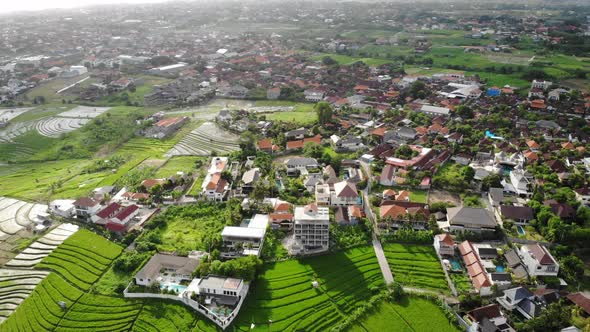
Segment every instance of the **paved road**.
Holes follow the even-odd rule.
[[[384,279],[387,284],[393,283],[394,279],[390,268],[384,253],[382,246],[374,232],[373,235],[373,242],[372,240],[374,250],[380,266]]]
[[[362,191],[364,208],[366,216],[370,220],[373,227],[372,244],[386,284],[393,283],[394,279],[391,270],[384,253],[381,243],[376,235],[379,234],[379,229],[376,222],[376,219],[370,206],[369,195],[371,188],[371,172],[370,168],[367,164],[362,162],[361,164],[364,169],[366,174],[368,177],[367,184],[366,188]]]

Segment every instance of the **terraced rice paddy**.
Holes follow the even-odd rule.
[[[14,235],[23,229],[32,225],[34,221],[39,220],[39,216],[45,214],[47,210],[47,205],[29,203],[15,199],[10,198],[0,197],[0,241],[5,240],[9,235]]]
[[[35,288],[49,273],[45,271],[33,271],[10,269],[0,269],[0,323],[6,319],[10,315],[14,312],[20,303],[21,303],[32,293]]]
[[[22,114],[34,108],[9,108],[7,109],[0,109],[0,122],[5,121],[9,121]]]
[[[86,230],[81,230],[62,243],[58,248],[54,250],[37,265],[36,268],[52,270],[61,276],[67,281],[82,290],[88,290],[91,285],[95,283],[112,262],[121,252],[122,248],[115,244]]]
[[[50,256],[35,268],[49,268],[55,272],[39,270],[0,270],[0,324],[0,331],[65,331],[69,332],[86,331],[134,331],[145,332],[200,331],[204,332],[219,331],[216,326],[205,318],[197,315],[185,306],[157,299],[148,299],[136,300],[105,296],[95,294],[80,280],[96,273],[102,274],[111,265],[112,259],[120,254],[122,248],[87,230],[80,230],[61,244]],[[73,259],[77,264],[71,264]],[[65,307],[60,306],[61,301]]]
[[[428,289],[448,293],[449,291],[445,276],[440,263],[432,246],[394,243],[388,243],[383,246],[386,257],[394,276],[395,281],[399,282],[406,286]]]
[[[19,122],[11,124],[7,127],[0,130],[0,143],[9,143],[13,142],[14,138],[24,134],[34,129],[37,121],[25,121],[23,122]]]
[[[254,322],[256,331],[327,331],[339,321],[352,312],[360,303],[369,299],[373,294],[372,289],[381,287],[384,283],[380,269],[372,247],[362,247],[339,253],[297,260],[290,260],[269,265],[256,281],[237,319],[236,328],[242,331],[250,331],[250,325]],[[319,282],[320,287],[314,289],[311,284],[314,279]],[[272,325],[267,323],[272,319]]]
[[[398,302],[392,302],[384,301],[369,315],[363,319],[356,325],[351,328],[349,332],[384,331],[399,331],[408,332],[412,331],[429,332],[452,332],[459,331],[448,320],[441,309],[434,303],[426,299],[413,297],[407,297]]]
[[[78,226],[71,224],[62,224],[51,231],[33,243],[27,248],[7,263],[6,262],[5,267],[23,269],[32,269],[40,262],[44,259],[61,244],[73,234],[78,231]]]
[[[55,138],[59,138],[62,134],[76,130],[82,127],[87,124],[91,120],[87,119],[68,118],[48,117],[50,118],[45,118],[38,121],[35,126],[36,130],[42,135],[48,137]]]
[[[211,122],[206,122],[192,131],[180,140],[171,150],[166,153],[166,157],[181,155],[209,156],[214,151],[219,154],[223,155],[235,151],[239,150],[239,137],[218,127],[217,125]]]
[[[111,107],[96,107],[84,106],[80,105],[72,109],[58,114],[59,117],[82,118],[94,118],[109,110]]]

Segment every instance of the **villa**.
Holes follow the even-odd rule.
[[[160,254],[155,254],[143,267],[135,276],[135,281],[137,285],[150,286],[156,283],[178,283],[183,280],[191,280],[192,278],[191,274],[195,271],[199,263],[200,259],[195,257],[185,257]]]

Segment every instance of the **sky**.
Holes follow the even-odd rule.
[[[127,4],[150,3],[164,2],[167,0],[15,0],[1,0],[0,13],[5,13],[17,11],[24,11],[39,10],[55,8],[73,8],[94,5],[119,4]]]

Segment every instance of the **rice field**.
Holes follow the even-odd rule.
[[[71,224],[62,224],[52,230],[34,242],[10,261],[5,264],[5,267],[23,269],[32,269],[50,254],[68,238],[78,231],[78,226]]]
[[[441,309],[434,303],[426,299],[414,297],[406,297],[397,302],[391,302],[385,301],[378,305],[376,310],[348,330],[352,332],[381,331],[395,331],[404,332],[408,331],[433,332],[455,332],[459,331],[456,327],[451,324]]]
[[[30,203],[15,199],[3,197],[0,196],[0,242],[10,235],[14,235],[23,229],[32,225],[35,220],[38,220],[39,216],[45,213],[47,209],[47,205]]]
[[[384,285],[383,277],[372,247],[360,247],[344,252],[296,260],[290,260],[268,265],[265,270],[256,280],[234,325],[241,331],[250,331],[251,324],[255,324],[254,331],[327,331],[345,316],[349,314],[359,305],[370,298],[376,290],[380,290]],[[310,283],[314,280],[319,282],[319,287],[314,289]]]
[[[448,285],[441,265],[432,246],[410,244],[388,243],[383,246],[386,257],[396,281],[401,283],[405,286],[421,288],[445,293],[449,292]]]
[[[210,122],[206,122],[192,131],[184,137],[171,149],[166,154],[166,156],[192,155],[197,156],[210,156],[214,150],[218,154],[222,155],[239,150],[239,137],[236,135],[220,128],[214,123]]]
[[[78,288],[85,291],[89,289],[99,278],[110,265],[113,260],[121,253],[122,248],[115,244],[87,230],[80,230],[61,244],[58,248],[54,250],[35,267],[39,269],[47,269],[53,271]]]
[[[62,331],[66,332],[89,331],[120,331],[157,332],[194,331],[210,332],[219,331],[216,326],[205,318],[196,314],[190,309],[180,304],[158,299],[141,299],[133,300],[120,297],[97,295],[89,286],[96,273],[102,275],[111,264],[112,260],[120,254],[122,248],[87,230],[81,230],[70,237],[33,269],[29,270],[0,270],[0,331]],[[45,240],[36,242],[30,247],[43,252],[44,245],[52,249],[54,245]],[[52,272],[37,269],[36,268],[49,268]]]

